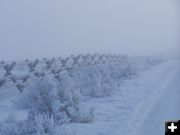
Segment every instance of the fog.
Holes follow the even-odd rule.
[[[174,57],[178,55],[179,48],[178,44],[179,44],[178,38],[180,29],[178,25],[180,16],[177,0],[0,0],[0,60],[7,60],[30,59],[46,57],[66,56],[71,54],[88,53],[92,53],[96,52],[101,53],[126,53],[132,55],[161,55]]]

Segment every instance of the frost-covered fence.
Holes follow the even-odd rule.
[[[89,54],[83,55],[81,54],[76,56],[72,55],[70,57],[64,58],[58,57],[60,58],[55,58],[49,59],[45,58],[42,60],[38,60],[31,61],[27,60],[19,62],[15,62],[15,61],[9,63],[2,61],[0,63],[0,90],[5,89],[11,87],[17,87],[20,92],[24,89],[25,84],[29,82],[33,76],[39,77],[43,77],[46,74],[48,74],[57,79],[58,79],[61,74],[65,72],[69,72],[73,70],[83,68],[89,66],[100,64],[112,63],[122,65],[130,63],[132,63],[136,60],[133,58],[128,58],[127,55],[119,55],[101,54],[103,55],[97,54]]]

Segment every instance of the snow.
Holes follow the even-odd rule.
[[[180,119],[180,84],[179,82],[180,78],[180,74],[179,65],[178,67],[179,69],[176,71],[174,75],[164,89],[160,99],[158,101],[151,110],[149,114],[145,119],[143,122],[143,123],[140,128],[143,129],[138,131],[137,131],[135,135],[143,135],[148,133],[152,133],[155,135],[165,134],[164,133],[164,125],[165,121],[176,121]]]
[[[94,109],[94,118],[93,122],[89,123],[71,123],[65,126],[70,130],[75,130],[77,135],[146,135],[157,135],[164,134],[164,125],[165,121],[172,120],[178,120],[180,116],[180,98],[179,100],[180,92],[180,83],[178,82],[180,79],[180,62],[176,60],[172,60],[164,62],[152,67],[146,71],[142,72],[136,77],[129,79],[124,80],[114,94],[108,97],[96,98],[89,98],[84,101],[81,105],[93,107]],[[6,91],[0,91],[0,121],[4,121],[6,119],[10,116],[14,114],[19,121],[27,118],[26,111],[22,110],[18,110],[14,107],[12,103],[19,95],[18,91],[14,89],[10,89]]]
[[[77,134],[82,135],[134,135],[132,134],[143,135],[149,133],[149,135],[155,134],[160,135],[164,130],[164,121],[175,119],[176,121],[180,115],[180,109],[177,109],[180,103],[178,98],[179,96],[179,91],[178,77],[179,73],[178,70],[179,66],[179,62],[175,61],[170,61],[158,65],[143,73],[136,78],[132,79],[133,80],[128,80],[122,85],[120,90],[115,95],[108,98],[92,99],[87,103],[95,105],[95,118],[93,123],[87,124],[76,124],[72,125],[77,128]],[[168,103],[170,94],[177,98],[172,98],[170,103],[166,104]],[[174,94],[168,89],[173,89]],[[166,111],[170,109],[172,111]],[[170,104],[174,104],[173,106]]]

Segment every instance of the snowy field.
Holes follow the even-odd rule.
[[[171,60],[147,67],[147,64],[144,68],[133,66],[121,68],[111,65],[96,66],[72,73],[61,78],[62,84],[55,85],[53,81],[46,80],[39,82],[35,79],[28,89],[21,94],[19,92],[16,88],[9,89],[0,91],[0,135],[153,135],[164,135],[164,122],[170,120],[176,120],[180,119],[180,68],[180,62],[177,60]],[[58,86],[58,93],[54,86],[54,85]],[[35,90],[38,85],[39,93]],[[137,70],[134,74],[133,70]]]

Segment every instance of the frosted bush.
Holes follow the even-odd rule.
[[[60,101],[58,100],[57,93],[56,85],[54,81],[56,80],[51,80],[47,77],[45,77],[40,79],[39,78],[35,78],[33,79],[31,84],[27,86],[27,87],[24,92],[23,92],[19,101],[17,104],[21,109],[28,109],[28,115],[29,119],[34,119],[36,115],[41,114],[48,114],[53,115],[53,116],[58,124],[59,120],[65,119],[66,115],[64,115],[64,112],[59,111],[60,107]]]
[[[80,90],[76,87],[74,80],[70,77],[68,73],[64,74],[63,73],[59,79],[58,88],[57,86],[58,92],[58,99],[59,99],[61,103],[60,110],[66,112],[66,114],[72,123],[73,122],[83,122],[85,118],[80,118],[82,117],[81,112],[82,111],[80,106],[81,96]],[[90,110],[86,110],[88,116],[89,115],[90,115]],[[92,120],[93,118],[94,117],[89,116]],[[88,121],[88,120],[89,119],[85,120]],[[92,121],[91,119],[90,121]]]
[[[97,97],[103,97],[112,95],[118,89],[118,85],[120,77],[117,76],[120,71],[120,68],[116,67],[115,65],[113,66],[109,64],[102,64],[104,65],[100,65],[90,66],[85,68],[78,72],[75,72],[73,76],[73,77],[76,82],[77,87],[79,87],[81,92],[84,96]]]
[[[48,134],[48,133],[53,135],[55,130],[55,125],[53,116],[46,114],[41,115],[43,114],[39,115],[38,114],[35,118],[36,128],[37,134],[41,135]]]
[[[68,74],[63,74],[59,80],[59,81],[52,79],[51,81],[49,77],[37,78],[33,79],[31,84],[27,86],[26,90],[23,92],[21,97],[18,101],[18,107],[22,109],[27,109],[28,111],[28,118],[29,120],[33,120],[40,114],[48,114],[48,115],[53,117],[57,125],[60,125],[64,123],[73,122],[80,122],[81,118],[79,118],[80,116],[80,112],[79,105],[81,100],[81,96],[80,92],[75,86]]]
[[[5,123],[1,125],[0,130],[0,135],[75,135],[74,132],[72,132],[70,128],[66,127],[66,125],[55,125],[55,121],[53,117],[46,114],[43,114],[36,116],[34,120],[31,121],[29,120],[17,122],[9,123],[3,122]],[[71,131],[68,131],[69,130]]]
[[[71,74],[72,77],[76,83],[76,86],[79,88],[82,95],[87,97],[96,97],[94,98],[110,96],[116,92],[123,81],[124,79],[128,79],[132,77],[137,75],[139,66],[139,64],[135,63],[134,65],[128,58],[128,62],[123,64],[108,63],[104,64],[93,65],[86,67],[83,68],[78,71],[77,70]]]

